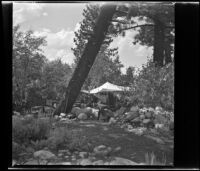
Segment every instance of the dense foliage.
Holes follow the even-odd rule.
[[[174,108],[174,63],[170,63],[164,67],[155,67],[155,64],[151,61],[144,65],[140,72],[138,76],[135,77],[134,82],[131,87],[132,87],[132,91],[131,96],[132,102],[135,102],[140,105],[151,107],[161,106],[165,109],[169,110],[173,110]]]

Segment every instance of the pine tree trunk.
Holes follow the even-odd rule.
[[[161,66],[161,68],[164,64],[164,26],[161,21],[157,20],[154,20],[155,25],[154,28],[154,51],[153,60],[156,65],[157,66]]]
[[[166,39],[165,46],[165,65],[172,62],[171,52],[171,48],[170,44]]]
[[[78,96],[82,86],[84,83],[93,64],[102,44],[105,38],[109,26],[115,11],[116,7],[116,5],[103,5],[99,16],[96,23],[93,34],[89,40],[86,46],[77,66],[69,83],[65,93],[65,98],[58,106],[54,113],[54,115],[58,115],[63,112],[64,113],[69,113],[71,110],[75,101]]]

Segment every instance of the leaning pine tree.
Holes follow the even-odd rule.
[[[78,96],[82,86],[85,80],[86,79],[91,68],[99,51],[102,44],[106,36],[108,29],[109,26],[114,14],[116,9],[116,5],[112,4],[108,5],[108,4],[102,6],[101,11],[97,20],[94,28],[93,33],[88,41],[88,42],[77,65],[72,77],[68,85],[65,93],[65,97],[58,106],[54,112],[54,115],[58,115],[63,112],[64,113],[69,113],[71,110],[75,101]]]

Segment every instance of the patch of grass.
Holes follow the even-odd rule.
[[[12,131],[13,141],[14,141],[20,144],[28,144],[32,141],[35,141],[44,139],[48,138],[49,133],[51,126],[50,121],[47,119],[36,119],[30,116],[30,117],[21,118],[19,117],[13,117],[12,120],[13,124]]]
[[[152,151],[152,153],[151,154],[147,153],[145,155],[145,163],[148,165],[166,165],[166,156],[163,156],[162,160],[160,162]]]

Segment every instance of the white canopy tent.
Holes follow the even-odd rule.
[[[102,92],[117,92],[124,91],[128,91],[131,89],[128,87],[118,86],[110,83],[108,82],[107,82],[101,86],[94,89],[90,91],[90,94],[94,94]]]

